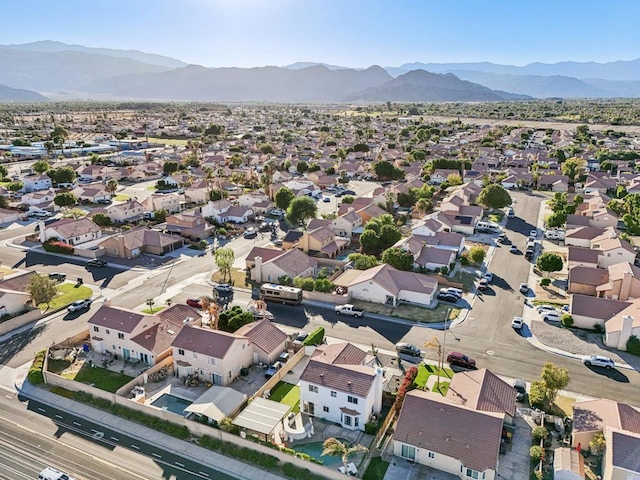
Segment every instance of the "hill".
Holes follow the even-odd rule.
[[[46,97],[36,92],[28,90],[18,89],[11,88],[4,85],[0,85],[0,102],[30,102],[43,101],[48,100]]]

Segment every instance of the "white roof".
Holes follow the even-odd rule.
[[[226,417],[231,417],[241,406],[248,399],[246,395],[231,388],[216,386],[211,387],[190,405],[185,410],[185,412],[200,414],[219,422]]]
[[[261,397],[257,397],[237,416],[233,422],[234,425],[252,430],[264,434],[270,434],[288,413],[292,406],[265,399]]]

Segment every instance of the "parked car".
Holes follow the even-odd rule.
[[[479,281],[478,286],[478,290],[482,291],[486,289],[488,287],[489,283],[487,279],[485,278],[483,278]]]
[[[91,299],[87,299],[83,300],[79,300],[74,302],[68,307],[68,311],[71,312],[75,312],[83,309],[87,309],[90,308],[92,302]]]
[[[186,302],[187,305],[192,307],[195,308],[202,309],[202,305],[199,299],[189,298]]]
[[[94,267],[105,267],[107,264],[108,263],[104,260],[95,258],[97,259],[92,259],[87,262],[87,266]]]
[[[258,233],[253,227],[251,227],[245,231],[243,235],[245,239],[252,239],[257,237]]]
[[[550,305],[538,305],[536,308],[536,309],[539,314],[541,314],[548,311],[555,311],[556,309],[554,306]]]
[[[516,401],[518,402],[523,402],[526,396],[526,382],[522,379],[515,379],[513,382],[512,386],[516,391]]]
[[[509,209],[508,213],[507,214],[508,218],[513,218],[515,217],[515,213],[513,209]]]
[[[591,356],[582,356],[582,362],[587,366],[591,366],[602,367],[608,370],[614,368],[615,368],[615,364],[614,360],[608,357],[595,355]]]
[[[483,276],[483,278],[487,280],[488,283],[492,282],[493,278],[493,274],[490,272],[486,272]]]
[[[529,287],[527,283],[521,283],[519,287],[519,292],[525,294],[527,294],[529,291]]]
[[[459,298],[456,296],[452,294],[448,293],[444,293],[440,294],[440,292],[437,297],[438,300],[452,303],[456,303],[457,302]]]
[[[518,330],[522,329],[522,327],[524,323],[523,318],[517,316],[513,318],[511,325],[514,329]]]
[[[283,240],[281,239],[274,239],[272,243],[273,243],[274,246],[282,246],[283,244]]]
[[[447,355],[446,360],[449,364],[466,368],[476,368],[476,361],[470,357],[466,355],[459,352],[452,352]]]
[[[344,194],[347,195],[356,195],[356,192],[352,190],[348,189],[344,191]]]
[[[338,305],[334,307],[334,310],[337,315],[345,315],[357,317],[362,317],[364,313],[364,310],[355,306],[351,304],[346,304],[342,305]]]
[[[271,225],[267,222],[262,222],[259,226],[258,228],[260,232],[267,232],[271,230]]]
[[[265,378],[270,378],[283,366],[282,362],[278,361],[273,364],[269,366],[265,373]]]
[[[537,229],[530,230],[529,237],[536,238],[537,238],[538,234],[538,233]]]
[[[59,281],[57,282],[62,282],[66,280],[66,274],[58,272],[48,273],[48,278],[54,280]]]
[[[35,211],[30,213],[29,215],[36,218],[49,218],[53,215],[51,213],[43,210],[39,210],[41,211]]]
[[[518,253],[518,251],[519,251],[517,246],[515,245],[511,245],[509,250],[511,254],[512,253]]]
[[[407,343],[402,342],[397,344],[396,345],[396,349],[397,353],[413,357],[422,357],[422,352],[419,348],[414,345]]]
[[[309,335],[309,333],[305,331],[301,331],[296,335],[294,340],[293,343],[299,345],[301,345],[304,341]]]
[[[547,311],[542,314],[542,318],[544,321],[555,322],[560,322],[561,320],[561,315],[559,312],[555,311]]]
[[[324,203],[328,203],[330,202],[330,198],[326,196],[324,196],[323,198],[322,196],[322,200]]]
[[[112,203],[112,200],[108,198],[102,198],[104,199],[100,199],[95,203],[102,204],[108,205]]]
[[[216,284],[214,287],[215,290],[222,293],[233,292],[233,287],[229,284]]]

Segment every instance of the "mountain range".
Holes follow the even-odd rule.
[[[12,89],[29,90],[54,98],[113,99],[149,99],[154,100],[242,102],[248,101],[285,102],[359,102],[397,101],[402,102],[441,101],[492,101],[555,97],[580,98],[640,97],[640,59],[605,63],[587,62],[533,63],[522,66],[504,65],[487,62],[455,63],[409,63],[396,67],[355,68],[312,62],[298,62],[284,67],[228,68],[210,68],[187,64],[174,58],[132,50],[121,50],[71,45],[53,41],[41,41],[20,45],[0,45],[0,84]]]
[[[36,92],[28,90],[12,88],[4,85],[0,85],[0,102],[33,102],[49,100],[46,97]]]

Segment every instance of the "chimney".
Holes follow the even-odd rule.
[[[254,259],[254,268],[252,269],[251,276],[252,280],[257,282],[261,282],[262,280],[262,257],[257,255]]]
[[[619,350],[626,351],[626,345],[628,341],[632,334],[632,330],[634,319],[634,317],[628,315],[624,315],[622,320],[622,324],[620,330],[617,348]]]

